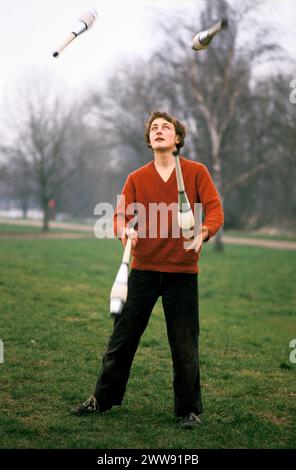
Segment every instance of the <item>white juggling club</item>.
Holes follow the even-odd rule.
[[[58,57],[63,50],[78,36],[90,28],[93,24],[97,17],[97,13],[95,9],[91,9],[82,13],[75,24],[71,32],[57,50],[52,53],[53,57]]]
[[[194,37],[193,42],[192,49],[197,51],[205,49],[208,47],[212,40],[215,35],[224,29],[226,29],[228,25],[228,19],[224,18],[218,22],[208,29],[199,33]]]
[[[128,282],[129,264],[131,252],[131,245],[132,241],[128,237],[125,247],[123,256],[122,261],[111,290],[110,297],[110,314],[114,316],[119,315],[122,311],[125,304],[127,298],[128,288]],[[130,229],[131,234],[134,229]]]
[[[177,150],[173,152],[175,159],[175,164],[177,180],[178,192],[178,212],[177,217],[179,226],[182,232],[182,235],[187,239],[191,239],[194,235],[194,227],[195,225],[193,213],[185,190],[183,178],[181,168],[179,156],[179,151]]]
[[[115,316],[120,315],[126,302],[128,291],[128,283],[129,265],[131,253],[132,241],[129,235],[128,237],[123,254],[122,261],[111,290],[110,297],[110,315]],[[133,219],[132,225],[136,226],[138,219],[137,210]],[[134,227],[130,226],[129,230],[131,236],[135,232]]]

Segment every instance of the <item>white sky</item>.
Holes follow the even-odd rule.
[[[6,0],[0,0],[1,14],[0,43],[1,70],[0,79],[0,98],[12,95],[14,90],[32,69],[42,67],[47,69],[49,73],[64,81],[68,90],[73,91],[105,79],[107,75],[120,60],[145,56],[158,44],[159,38],[153,34],[153,20],[156,14],[164,16],[179,14],[181,28],[183,15],[189,14],[192,7],[198,4],[203,5],[206,0]],[[296,62],[296,0],[270,0],[262,12],[262,21],[281,31],[278,37],[279,42],[286,47]],[[67,35],[81,12],[89,7],[94,7],[98,13],[97,21],[90,30],[76,39],[62,54],[59,59],[54,59],[51,54]],[[240,3],[244,0],[232,0],[232,3]],[[167,53],[173,53],[173,49]]]
[[[0,40],[1,73],[0,78],[0,95],[9,92],[34,68],[45,67],[51,73],[66,80],[68,86],[74,89],[97,79],[104,79],[105,74],[109,72],[118,61],[135,56],[146,55],[156,42],[151,30],[153,12],[156,6],[163,14],[169,14],[179,8],[190,6],[194,3],[190,0],[59,0],[0,0],[1,16],[6,21],[1,21]],[[79,15],[90,7],[94,7],[98,13],[97,19],[91,29],[77,38],[73,43],[68,46],[57,60],[52,57],[52,51],[58,47],[69,33]]]

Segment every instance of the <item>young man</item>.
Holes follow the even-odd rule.
[[[155,111],[151,114],[145,126],[145,141],[154,153],[154,160],[130,174],[127,179],[122,192],[125,199],[125,208],[134,203],[140,203],[145,209],[146,229],[140,229],[141,222],[139,217],[138,230],[134,234],[130,233],[126,223],[132,218],[119,204],[114,216],[114,229],[125,244],[129,235],[132,239],[132,252],[133,258],[128,283],[128,297],[122,313],[114,320],[114,327],[102,364],[93,395],[82,404],[71,411],[78,416],[96,411],[103,412],[122,403],[133,360],[141,337],[148,323],[150,315],[157,300],[161,295],[173,365],[174,411],[176,416],[181,418],[180,423],[181,428],[193,428],[200,423],[199,416],[202,412],[198,347],[199,324],[197,272],[200,249],[185,249],[183,236],[177,238],[172,235],[174,222],[173,216],[168,217],[168,235],[162,238],[158,228],[154,237],[150,236],[149,217],[151,204],[165,203],[167,206],[178,201],[178,190],[173,152],[184,145],[185,128],[176,118],[164,112]],[[192,209],[195,203],[202,203],[205,218],[202,228],[202,241],[206,241],[214,235],[223,223],[223,211],[219,196],[208,171],[202,164],[180,157],[181,168],[186,192]]]

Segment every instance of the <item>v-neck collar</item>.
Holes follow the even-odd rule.
[[[153,170],[164,185],[166,185],[170,183],[172,181],[175,174],[175,169],[174,167],[168,179],[165,182],[164,180],[158,171],[155,164],[155,160],[151,161]]]

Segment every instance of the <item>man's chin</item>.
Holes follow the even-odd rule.
[[[166,152],[170,150],[173,150],[165,144],[164,145],[158,144],[160,145],[155,145],[153,148],[154,151],[159,151],[159,152],[163,151],[163,152],[165,151]]]

